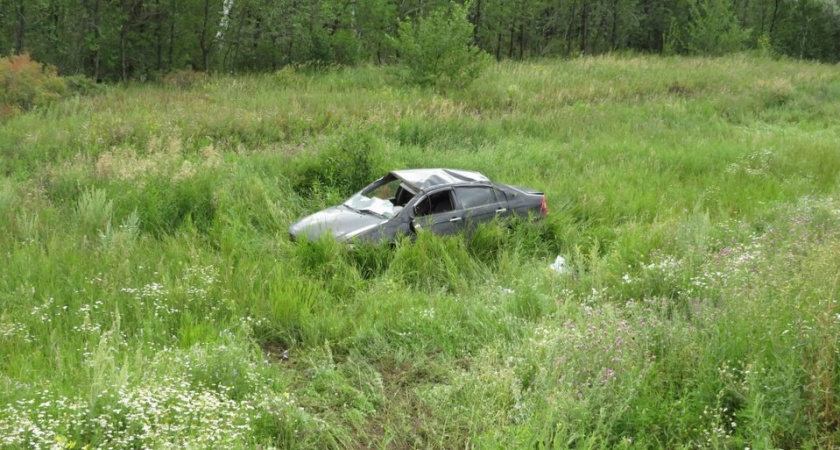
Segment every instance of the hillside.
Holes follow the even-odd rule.
[[[835,66],[737,55],[718,59],[615,56],[496,64],[466,90],[442,93],[402,85],[387,68],[365,67],[316,71],[303,67],[263,75],[188,79],[168,85],[116,86],[14,117],[0,125],[0,445],[4,448],[642,448],[828,448],[839,444],[840,308],[837,304],[840,260],[840,73]],[[293,220],[341,200],[391,168],[450,167],[481,171],[492,179],[546,191],[550,214],[543,223],[485,226],[473,235],[444,238],[424,235],[391,248],[362,246],[352,251],[330,240],[293,244],[286,231]],[[547,269],[558,254],[567,258],[566,273]]]

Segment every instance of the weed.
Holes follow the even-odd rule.
[[[76,201],[75,212],[81,228],[89,232],[94,231],[101,231],[110,228],[111,221],[113,213],[113,201],[108,199],[104,190],[100,189],[89,189],[84,191]]]
[[[78,95],[26,112],[18,105],[0,132],[0,355],[0,447],[403,448],[826,448],[838,445],[838,255],[840,153],[836,152],[838,79],[834,67],[739,55],[714,59],[611,55],[593,58],[496,64],[467,88],[444,94],[403,86],[381,68],[288,68],[274,75],[212,76],[185,88],[164,84],[111,87],[94,96]],[[456,236],[417,235],[390,246],[346,245],[331,239],[291,242],[287,226],[303,215],[334,205],[392,168],[447,167],[479,170],[495,180],[545,191],[550,215],[539,220],[490,223]],[[559,254],[567,262],[561,274],[548,268]]]
[[[16,186],[11,180],[5,179],[0,186],[0,220],[8,220],[14,212],[19,202]]]

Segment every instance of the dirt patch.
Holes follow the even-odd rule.
[[[290,360],[290,350],[286,348],[281,344],[277,342],[265,342],[261,344],[261,348],[269,360],[274,363],[288,363]]]

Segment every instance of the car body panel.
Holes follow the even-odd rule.
[[[479,181],[482,182],[488,182],[487,177],[478,172],[450,169],[407,169],[393,171],[390,173],[400,179],[408,185],[416,190],[427,190],[436,186],[457,184],[458,183]]]
[[[298,236],[302,234],[311,239],[315,239],[325,232],[332,234],[338,238],[341,238],[349,233],[382,225],[388,220],[375,215],[361,213],[343,205],[338,205],[305,217],[290,227],[290,234]]]
[[[447,235],[472,230],[481,223],[513,216],[541,218],[543,212],[541,207],[544,197],[542,192],[527,188],[516,187],[490,181],[484,175],[477,172],[448,169],[413,169],[393,171],[377,180],[341,205],[329,208],[306,217],[293,224],[288,230],[293,240],[304,236],[308,239],[316,239],[324,234],[330,234],[340,241],[394,242],[402,235],[412,236],[420,229],[425,229],[437,234]],[[402,181],[396,192],[382,186],[391,185],[394,178]],[[367,204],[384,205],[389,208],[374,209],[358,206]],[[382,213],[390,208],[386,215]]]
[[[503,218],[508,216],[508,204],[506,196],[497,187],[484,183],[478,184],[475,183],[468,185],[455,186],[454,191],[458,200],[458,209],[462,210],[465,223],[464,227],[469,230],[473,229],[480,223],[493,220],[495,217]],[[471,192],[482,192],[477,196]]]
[[[446,235],[451,234],[455,234],[463,228],[464,224],[463,218],[458,211],[451,211],[425,216],[415,219],[415,229],[420,228],[427,229],[436,234]]]

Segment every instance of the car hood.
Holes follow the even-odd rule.
[[[291,225],[289,231],[296,239],[305,236],[309,239],[317,239],[325,233],[330,233],[340,240],[347,235],[355,236],[354,232],[362,232],[367,229],[371,229],[378,225],[384,224],[388,220],[372,214],[358,212],[343,205],[338,205],[308,216]]]

